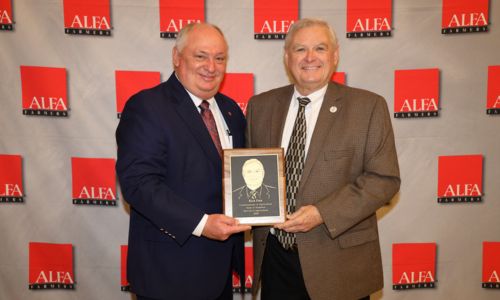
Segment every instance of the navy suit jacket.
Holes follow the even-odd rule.
[[[204,124],[200,114],[186,91],[173,73],[168,80],[153,88],[142,91],[131,97],[124,108],[116,133],[118,147],[117,172],[124,198],[131,205],[130,218],[127,273],[132,291],[142,296],[161,299],[214,299],[221,293],[226,283],[232,267],[243,273],[243,234],[237,234],[223,242],[193,236],[192,233],[204,214],[222,213],[222,166],[221,159]],[[231,99],[218,93],[215,98],[232,136],[234,149],[244,147],[245,118],[238,105]]]

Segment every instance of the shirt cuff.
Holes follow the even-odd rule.
[[[204,228],[208,220],[208,216],[209,215],[205,214],[204,215],[192,233],[194,235],[200,237],[202,234]]]

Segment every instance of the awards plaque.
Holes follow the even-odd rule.
[[[286,195],[284,165],[284,152],[283,148],[255,148],[251,149],[228,149],[223,151],[223,201],[224,213],[239,220],[241,224],[245,224],[257,226],[281,223],[285,221],[285,211]]]

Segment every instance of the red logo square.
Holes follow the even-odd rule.
[[[496,114],[500,114],[500,64],[495,66],[488,66],[488,70],[487,99],[487,113],[492,115]]]
[[[461,156],[440,156],[438,160],[438,203],[481,202],[482,191],[483,155],[463,155]]]
[[[116,206],[116,178],[114,166],[115,166],[115,160],[107,158],[82,158],[72,157],[72,192],[73,204],[97,205]]]
[[[68,115],[67,82],[65,68],[44,67],[32,66],[20,66],[21,73],[22,99],[23,115],[67,117]]]
[[[345,85],[346,83],[346,73],[344,72],[335,72],[332,74],[331,81],[332,81]]]
[[[347,38],[378,37],[390,36],[392,28],[392,0],[347,0],[347,23],[346,34]]]
[[[254,39],[285,39],[287,33],[291,25],[298,19],[299,11],[299,0],[275,0],[271,1],[265,0],[254,0]]]
[[[476,0],[472,1],[468,0],[443,0],[442,21],[442,34],[468,33],[488,32],[489,0]]]
[[[249,293],[252,291],[253,279],[254,275],[253,254],[253,249],[252,245],[245,245],[244,251],[245,261],[245,280],[243,288],[238,274],[235,272],[233,272],[232,276],[233,284],[232,282],[233,291],[240,292]]]
[[[220,88],[220,92],[236,101],[244,113],[246,114],[246,108],[249,100],[254,94],[254,79],[252,73],[226,73],[225,77],[222,83]]]
[[[0,173],[0,203],[11,202],[9,203],[18,202],[22,202],[25,200],[23,198],[24,194],[23,190],[22,167],[22,157],[19,155],[8,155],[0,154],[0,170],[2,170]]]
[[[38,289],[74,289],[75,280],[73,268],[73,246],[70,244],[58,244],[34,242],[29,242],[29,289],[37,290]]]
[[[125,71],[115,70],[116,96],[116,101],[117,115],[119,119],[125,105],[129,98],[138,92],[144,89],[151,88],[157,85],[161,82],[160,76],[160,72],[146,71]]]
[[[127,279],[127,261],[128,249],[128,245],[121,245],[120,247],[121,267],[121,290],[124,291],[129,291],[130,289],[130,285]]]
[[[64,16],[64,25],[66,34],[92,35],[107,36],[111,35],[110,1],[111,0],[63,0]]]
[[[205,5],[204,0],[159,0],[160,6],[159,8],[160,12],[160,36],[163,38],[176,38],[179,31],[186,25],[192,23],[201,23],[205,21]]]
[[[5,30],[12,31],[13,29],[13,24],[12,9],[11,0],[0,0],[0,30]]]
[[[395,70],[395,81],[394,114],[395,118],[438,117],[439,102],[439,69],[432,69],[402,70]]]
[[[400,290],[422,288],[434,288],[436,280],[436,249],[437,247],[435,243],[394,243],[392,249],[393,274],[392,278],[393,284],[393,290]]]
[[[482,274],[482,287],[487,288],[500,289],[500,242],[489,242],[485,241],[483,244],[483,251]]]

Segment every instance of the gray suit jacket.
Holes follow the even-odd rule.
[[[298,250],[306,287],[312,299],[358,299],[383,288],[383,276],[376,215],[376,210],[390,201],[400,188],[399,170],[391,121],[386,102],[382,97],[370,92],[330,82],[321,108],[306,159],[297,197],[297,207],[314,204],[319,210],[325,223],[308,232],[297,234]],[[248,103],[246,147],[280,147],[284,123],[294,88],[290,85],[254,96]],[[259,286],[261,266],[269,227],[256,227],[254,231],[254,293]]]

